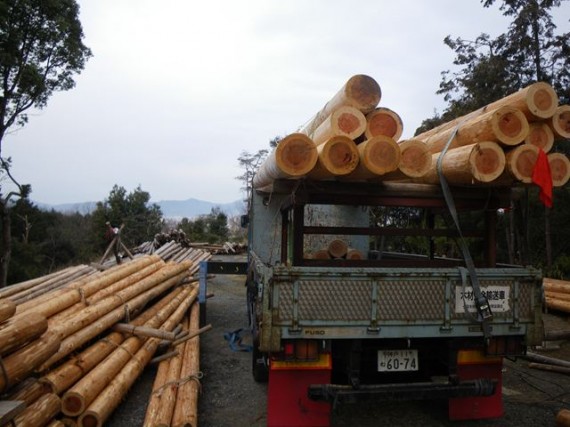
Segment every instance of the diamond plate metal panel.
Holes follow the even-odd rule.
[[[344,280],[299,280],[298,300],[299,308],[298,319],[301,323],[304,320],[342,321],[369,320],[371,315],[372,293],[372,281]],[[278,297],[279,321],[292,321],[293,315],[294,283],[280,283]]]
[[[397,320],[411,321],[424,320],[442,320],[444,317],[445,301],[445,281],[441,280],[428,280],[422,281],[398,280],[380,282],[379,287],[379,293],[378,297],[379,305],[379,319],[384,321]]]

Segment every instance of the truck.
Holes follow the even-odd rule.
[[[524,355],[528,347],[543,342],[541,270],[500,261],[498,227],[517,194],[516,189],[496,187],[453,187],[446,189],[436,185],[381,182],[355,182],[276,179],[270,190],[252,191],[247,220],[249,239],[246,287],[249,320],[253,338],[252,373],[255,381],[268,382],[267,426],[330,426],[332,408],[366,400],[447,399],[450,420],[497,418],[503,416],[502,387],[503,359]],[[346,254],[330,256],[331,243],[345,242]]]

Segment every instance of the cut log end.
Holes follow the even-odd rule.
[[[506,145],[516,145],[523,141],[528,134],[529,130],[529,125],[527,119],[521,111],[510,107],[502,107],[495,111],[495,120],[493,120],[492,125],[495,135],[500,142]]]
[[[529,125],[529,133],[525,139],[525,143],[530,144],[542,149],[546,153],[550,151],[554,143],[554,134],[550,127],[544,122],[534,122]]]
[[[329,244],[327,248],[328,252],[332,258],[341,258],[345,256],[346,256],[348,250],[348,246],[346,242],[342,240],[338,239],[333,239]]]
[[[422,141],[412,140],[408,140],[399,143],[401,154],[399,169],[405,176],[412,178],[417,178],[426,174],[432,166],[432,157],[428,150],[426,145]]]
[[[280,168],[283,173],[292,177],[304,175],[310,171],[316,162],[317,158],[317,153],[316,148],[310,139],[303,135],[294,134],[288,139],[283,139],[277,147],[278,161]]]
[[[383,175],[397,169],[400,162],[401,156],[400,146],[391,138],[383,136],[376,136],[364,142],[358,146],[360,157],[360,163],[364,173],[368,173],[370,178]]]
[[[539,82],[529,87],[527,98],[527,104],[530,114],[538,118],[543,118],[541,119],[549,118],[553,116],[558,106],[558,97],[555,91],[549,84],[543,82]]]
[[[353,171],[356,167],[359,160],[359,156],[357,148],[355,144],[351,139],[344,137],[334,137],[325,143],[322,152],[318,155],[321,159],[325,158],[328,162],[326,167],[328,171],[335,175],[344,175]]]
[[[560,187],[565,185],[569,181],[570,177],[570,160],[562,153],[552,153],[548,155],[548,160],[551,172],[553,185],[555,187]]]
[[[498,178],[504,170],[505,164],[505,155],[503,151],[496,143],[490,142],[480,142],[473,150],[469,159],[473,173],[473,177],[477,180],[484,183],[490,182]]]
[[[397,141],[401,136],[403,132],[403,124],[399,115],[390,109],[384,108],[378,108],[366,116],[367,124],[365,132],[365,137],[369,139],[375,136],[382,135],[392,138]]]
[[[79,424],[84,427],[101,427],[102,425],[97,415],[93,413],[87,412],[86,411],[79,419]]]
[[[365,75],[355,75],[349,79],[345,86],[345,92],[350,100],[352,105],[365,113],[372,111],[379,103],[381,98],[381,89],[379,85],[372,77]]]
[[[526,144],[519,146],[507,153],[506,158],[507,159],[506,168],[511,175],[517,180],[527,184],[532,182],[532,173],[538,157],[538,148],[532,145]]]
[[[557,137],[564,139],[570,139],[570,105],[564,105],[557,108],[555,113],[551,120],[551,126],[553,131]]]
[[[65,415],[70,416],[77,416],[81,414],[85,409],[85,402],[83,398],[80,394],[72,392],[67,392],[62,399],[62,411]]]
[[[362,134],[363,130],[361,115],[357,113],[358,110],[354,111],[350,111],[347,107],[343,107],[332,116],[336,116],[336,123],[340,132],[350,137],[355,138]]]

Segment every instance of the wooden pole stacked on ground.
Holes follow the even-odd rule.
[[[548,278],[543,278],[543,286],[545,293],[545,297],[546,307],[553,310],[564,311],[562,312],[570,313],[570,282]]]

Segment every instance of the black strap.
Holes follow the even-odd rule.
[[[438,158],[437,163],[437,170],[442,190],[447,206],[459,235],[458,243],[464,259],[470,278],[471,284],[474,294],[476,308],[479,316],[478,321],[482,323],[483,334],[486,339],[490,339],[491,333],[489,322],[493,319],[493,315],[487,298],[482,294],[474,263],[465,240],[462,233],[456,208],[448,183],[443,174],[443,159],[457,133],[462,122],[460,122],[455,128]]]

